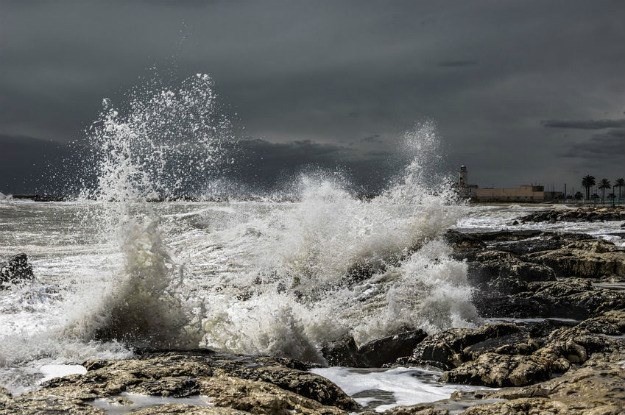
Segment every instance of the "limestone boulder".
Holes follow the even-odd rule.
[[[293,367],[305,368],[304,364],[288,359],[221,354],[206,350],[191,351],[151,351],[141,353],[133,359],[119,360],[92,360],[84,363],[88,371],[83,375],[73,375],[53,379],[43,384],[41,389],[21,395],[15,398],[5,394],[0,397],[0,414],[19,413],[31,414],[40,413],[103,414],[103,410],[92,404],[97,399],[121,400],[132,399],[120,394],[126,393],[173,398],[186,398],[202,395],[212,404],[213,408],[183,403],[170,403],[143,409],[138,413],[163,414],[187,413],[210,414],[234,414],[243,413],[266,414],[340,414],[359,409],[358,405],[338,387],[323,377]]]
[[[390,364],[402,357],[410,356],[415,348],[428,335],[422,330],[411,330],[383,338],[371,341],[360,346],[357,346],[353,338],[349,337],[332,344],[327,345],[322,349],[322,353],[330,366],[341,366],[367,368],[377,368],[382,367],[386,364]]]
[[[467,328],[452,329],[437,333],[427,337],[415,348],[411,356],[397,360],[395,365],[427,365],[441,368],[447,370],[459,366],[476,355],[492,349],[496,349],[511,342],[516,342],[527,333],[524,329],[514,324],[502,323],[500,324],[490,324],[475,329]]]

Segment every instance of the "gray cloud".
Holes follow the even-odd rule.
[[[603,119],[601,120],[553,120],[543,121],[543,126],[553,128],[585,129],[587,130],[600,129],[612,128],[625,127],[625,119]]]
[[[239,142],[239,157],[231,175],[240,181],[250,184],[259,189],[271,190],[288,183],[300,173],[308,171],[340,171],[359,189],[363,191],[379,191],[386,185],[388,179],[402,168],[402,163],[391,163],[392,152],[363,152],[358,149],[348,147],[318,143],[308,140],[297,140],[286,143],[275,143],[260,139],[247,139]]]
[[[447,61],[442,61],[437,64],[440,67],[449,67],[451,68],[456,67],[460,67],[473,66],[478,64],[478,62],[470,60],[451,60]]]
[[[568,157],[600,159],[607,163],[613,160],[622,164],[623,155],[625,154],[625,129],[613,129],[603,134],[599,134],[592,137],[588,140],[584,142],[573,144],[564,155]]]
[[[0,192],[7,193],[61,193],[70,186],[70,177],[75,177],[75,172],[68,163],[71,151],[67,146],[50,140],[45,140],[24,136],[13,136],[0,134],[0,184]]]
[[[369,143],[378,143],[383,142],[382,138],[381,137],[379,134],[374,134],[365,137],[361,139],[362,142]]]
[[[601,120],[620,121],[624,110],[625,36],[625,2],[604,0],[592,3],[581,0],[502,2],[479,0],[470,2],[398,0],[390,3],[364,0],[297,2],[270,0],[261,2],[195,1],[124,2],[63,0],[52,2],[0,1],[0,135],[38,137],[65,143],[77,138],[97,115],[103,96],[123,102],[124,92],[148,75],[146,68],[157,66],[162,74],[176,81],[198,72],[211,73],[226,112],[233,113],[247,136],[267,138],[265,172],[293,171],[316,160],[324,166],[345,164],[372,182],[387,161],[376,153],[394,145],[393,139],[422,119],[436,119],[449,168],[466,163],[475,182],[499,185],[577,181],[577,172],[597,167],[616,173],[621,166],[588,166],[597,160],[562,156],[563,149],[589,141],[588,129],[562,120],[595,120],[594,130]],[[378,134],[381,142],[360,140]],[[34,152],[53,151],[44,145]],[[25,163],[31,156],[19,153]],[[274,151],[284,156],[270,158]],[[287,153],[292,159],[285,168]]]

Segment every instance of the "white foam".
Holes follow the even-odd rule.
[[[84,374],[88,371],[84,366],[80,365],[56,364],[48,364],[50,365],[45,365],[40,368],[40,372],[45,376],[39,381],[42,383],[46,381],[54,378],[61,377],[74,374]]]
[[[119,395],[106,398],[95,399],[91,404],[97,408],[103,409],[108,415],[119,415],[133,412],[139,409],[150,407],[155,407],[166,404],[183,404],[203,407],[212,406],[209,398],[201,395],[190,397],[180,398],[153,396],[123,392]]]
[[[70,204],[22,205],[12,218],[21,228],[7,250],[36,252],[35,271],[40,283],[58,288],[58,295],[43,295],[25,305],[18,298],[26,298],[25,292],[9,301],[12,315],[28,325],[22,333],[15,323],[0,345],[0,357],[12,368],[53,363],[71,363],[112,350],[115,357],[135,346],[170,347],[196,347],[202,345],[244,353],[264,353],[325,363],[319,351],[324,344],[350,334],[360,343],[411,328],[422,328],[430,332],[478,322],[466,276],[466,264],[453,259],[441,236],[463,213],[455,202],[448,179],[431,176],[429,167],[439,159],[434,125],[424,124],[405,134],[406,149],[415,157],[383,194],[370,200],[360,200],[343,177],[333,174],[315,174],[298,176],[286,196],[249,203],[147,203],[148,198],[172,195],[220,158],[219,152],[229,126],[217,113],[210,80],[201,76],[178,88],[148,92],[146,100],[132,99],[126,112],[117,111],[108,101],[93,135],[97,184],[84,190],[82,199]],[[174,163],[180,155],[192,165]],[[207,118],[198,121],[198,112]]]
[[[404,406],[437,401],[449,398],[453,392],[460,390],[465,391],[476,390],[485,388],[462,385],[445,384],[438,382],[439,372],[414,368],[402,368],[371,370],[373,369],[358,369],[338,367],[313,369],[312,372],[327,378],[339,386],[344,391],[362,405],[378,412],[382,412],[396,406]]]

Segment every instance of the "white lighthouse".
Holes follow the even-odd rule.
[[[458,193],[461,198],[470,198],[474,196],[472,190],[478,186],[474,185],[470,185],[468,179],[468,171],[466,165],[461,165],[460,167],[457,185]]]
[[[467,188],[468,186],[468,173],[467,168],[465,165],[461,165],[460,167],[458,184],[459,188]]]

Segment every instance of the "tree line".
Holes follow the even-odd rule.
[[[608,178],[604,178],[599,181],[598,185],[598,189],[601,190],[601,203],[604,203],[605,199],[606,190],[612,189],[612,192],[607,197],[613,200],[617,197],[614,192],[614,188],[618,188],[619,191],[618,196],[618,201],[622,200],[622,188],[625,187],[625,181],[622,177],[615,180],[615,184],[613,186]],[[590,192],[591,188],[598,184],[595,177],[591,175],[587,175],[582,178],[582,185],[586,190],[586,200],[590,200],[591,198]],[[591,196],[595,200],[600,197],[596,193]]]

